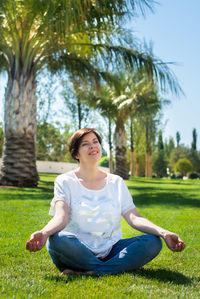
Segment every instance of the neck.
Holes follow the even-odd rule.
[[[88,164],[86,165],[82,163],[80,163],[78,171],[77,171],[81,177],[81,178],[89,180],[95,180],[98,176],[100,171],[98,167],[98,163],[92,164]]]

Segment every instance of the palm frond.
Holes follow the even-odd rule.
[[[64,69],[70,73],[79,74],[83,76],[85,76],[93,80],[97,83],[102,79],[110,84],[115,85],[117,86],[119,82],[116,76],[106,71],[99,69],[98,66],[94,66],[91,62],[84,58],[74,54],[68,52],[68,53],[65,52],[60,55],[58,59],[55,59],[58,57],[54,56],[51,56],[51,58],[48,58],[48,62],[49,68],[52,72],[56,72],[61,69],[61,65],[62,65],[62,69]]]

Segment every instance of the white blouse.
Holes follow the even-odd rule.
[[[69,209],[69,220],[64,230],[69,235],[74,235],[98,257],[103,258],[109,253],[113,245],[122,238],[121,227],[121,217],[127,212],[134,207],[132,197],[127,187],[122,178],[117,175],[107,173],[107,181],[105,186],[99,190],[90,190],[83,186],[75,174],[75,170],[62,174],[56,178],[54,186],[54,197],[51,202],[51,206],[49,214],[53,216],[54,212],[55,202],[60,200],[67,202]]]

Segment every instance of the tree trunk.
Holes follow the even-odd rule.
[[[150,126],[148,122],[146,122],[146,129],[145,127],[146,133],[145,131],[146,139],[146,151],[145,168],[145,177],[151,178],[152,176],[152,163],[151,146],[151,141]]]
[[[129,177],[127,163],[127,158],[126,154],[127,150],[126,139],[126,134],[123,121],[121,119],[117,119],[116,124],[115,132],[114,136],[115,142],[115,151],[116,167],[115,172],[116,174],[121,176],[124,179],[128,179]]]
[[[111,123],[111,119],[109,116],[108,120],[109,124],[108,123],[109,127],[109,137],[108,135],[109,139],[109,167],[110,173],[113,173],[113,162],[112,147],[112,136]]]
[[[152,176],[152,157],[150,153],[148,151],[146,154],[145,169],[145,177],[151,178]]]
[[[109,159],[109,167],[110,173],[113,173],[113,163],[112,150],[110,150]]]
[[[134,155],[134,151],[131,151],[130,154],[130,168],[131,176],[134,176],[135,174],[135,166]]]
[[[130,141],[131,145],[130,158],[130,168],[131,176],[134,176],[135,172],[135,168],[134,155],[134,148],[133,133],[133,122],[131,117],[130,124]]]
[[[136,169],[135,174],[136,172],[136,177],[140,177],[140,166],[139,162],[136,161]]]
[[[35,93],[36,89],[35,74],[29,72],[28,77],[22,74],[14,79],[10,76],[8,80],[5,96],[4,119],[4,143],[2,165],[0,179],[0,185],[9,185],[23,187],[36,187],[39,178],[37,172],[36,166],[35,147],[36,125],[36,97]]]
[[[81,111],[81,103],[79,99],[78,99],[77,103],[78,111],[78,128],[81,129],[82,114]]]

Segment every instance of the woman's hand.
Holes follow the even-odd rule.
[[[164,240],[169,249],[175,252],[179,252],[183,250],[184,250],[185,246],[185,244],[180,238],[177,234],[170,232],[165,232],[162,237],[163,237]]]
[[[48,237],[61,230],[64,229],[67,224],[68,220],[68,204],[63,201],[57,201],[55,204],[55,215],[41,231],[37,231],[32,234],[29,241],[27,241],[26,245],[26,249],[34,252],[40,250],[44,247]]]
[[[48,237],[45,233],[41,231],[36,231],[38,232],[33,233],[30,238],[30,240],[26,242],[26,249],[32,252],[32,251],[34,252],[42,249],[45,245]]]

